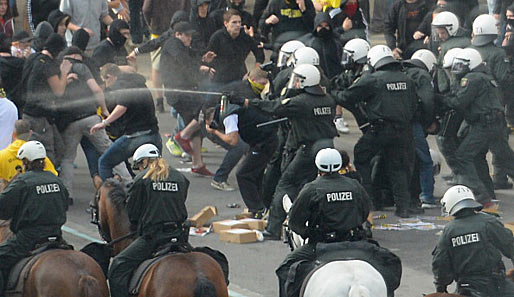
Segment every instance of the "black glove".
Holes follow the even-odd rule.
[[[229,93],[224,93],[223,96],[226,96],[228,100],[231,104],[242,105],[244,105],[245,99],[244,97],[238,95],[234,92],[227,92]]]

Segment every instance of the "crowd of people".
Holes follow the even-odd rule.
[[[514,105],[509,85],[514,80],[514,4],[509,1],[492,1],[488,14],[480,9],[477,1],[451,0],[397,0],[387,5],[384,26],[385,45],[370,46],[368,27],[370,20],[368,1],[257,0],[252,14],[245,10],[245,0],[210,0],[146,1],[64,0],[31,9],[29,31],[15,30],[12,19],[18,12],[12,1],[0,0],[0,156],[0,178],[7,189],[0,196],[0,204],[10,208],[0,211],[0,218],[13,219],[12,198],[32,186],[41,188],[30,195],[52,194],[64,212],[59,198],[73,204],[73,170],[79,144],[85,154],[93,184],[97,190],[103,182],[116,177],[128,187],[129,216],[142,237],[114,260],[110,273],[112,296],[126,296],[130,272],[149,255],[148,247],[177,236],[188,215],[184,205],[190,180],[167,165],[162,157],[163,143],[156,112],[164,112],[164,101],[170,105],[178,127],[165,145],[176,155],[190,160],[192,175],[211,177],[211,186],[220,191],[235,191],[226,180],[239,162],[236,174],[239,191],[251,218],[268,219],[264,239],[280,241],[288,214],[283,201],[294,203],[289,214],[289,228],[310,242],[287,257],[277,270],[281,296],[296,296],[286,286],[292,263],[315,258],[316,244],[368,240],[370,233],[369,213],[394,205],[396,217],[406,218],[423,213],[425,209],[442,207],[457,219],[445,231],[434,253],[433,269],[438,292],[455,280],[461,293],[477,291],[497,296],[497,290],[512,291],[511,285],[496,279],[504,269],[500,253],[513,258],[513,236],[494,219],[475,212],[494,207],[495,190],[513,188],[508,179],[514,177],[514,152],[507,141],[514,123]],[[452,187],[440,202],[434,196],[434,177],[437,167],[435,150],[430,149],[426,137],[435,134],[438,148],[452,173],[444,177]],[[362,135],[354,146],[354,168],[346,152],[334,150],[334,138],[350,132],[342,111],[351,112]],[[212,174],[201,158],[204,137],[227,150],[219,168]],[[151,89],[137,68],[137,58],[148,52],[151,56]],[[0,267],[5,278],[14,262],[12,257]],[[493,157],[494,178],[485,157],[490,151]],[[30,233],[25,246],[39,241],[39,235]],[[157,230],[161,233],[155,242],[144,237]],[[50,187],[41,187],[39,177],[52,182]],[[165,200],[168,195],[179,198],[178,203]],[[397,286],[387,284],[390,297]],[[51,226],[62,224],[60,214]],[[268,49],[271,54],[270,62],[265,64]],[[8,242],[6,250],[20,242]],[[8,256],[0,247],[0,259]]]

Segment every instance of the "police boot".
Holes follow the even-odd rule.
[[[165,112],[164,108],[163,99],[161,96],[161,98],[157,98],[156,101],[156,109],[159,113],[163,113]]]

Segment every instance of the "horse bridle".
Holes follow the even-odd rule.
[[[98,203],[100,198],[100,189],[98,189],[95,195],[94,200],[90,202],[88,210],[91,216],[90,222],[95,225],[97,225],[98,230],[100,235],[103,240],[107,243],[106,246],[111,247],[115,244],[126,239],[134,236],[138,232],[134,231],[115,239],[112,239],[109,233],[104,231],[101,226],[100,222],[99,213]]]

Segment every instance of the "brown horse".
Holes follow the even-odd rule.
[[[228,291],[224,275],[220,266],[213,258],[203,253],[195,252],[171,254],[164,257],[150,267],[143,279],[138,296],[153,297],[228,297]],[[98,217],[99,230],[105,239],[115,242],[112,246],[114,255],[118,254],[132,242],[133,238],[129,237],[120,241],[116,240],[130,235],[130,225],[125,207],[126,194],[120,184],[112,180],[108,180],[101,186],[97,195]]]
[[[55,249],[47,251],[40,257],[35,262],[31,268],[27,279],[25,280],[23,290],[23,297],[51,297],[56,296],[79,297],[109,297],[109,292],[106,280],[100,267],[93,259],[84,253],[72,250],[63,250]],[[9,221],[0,221],[0,243],[6,240],[13,235],[9,229]]]

